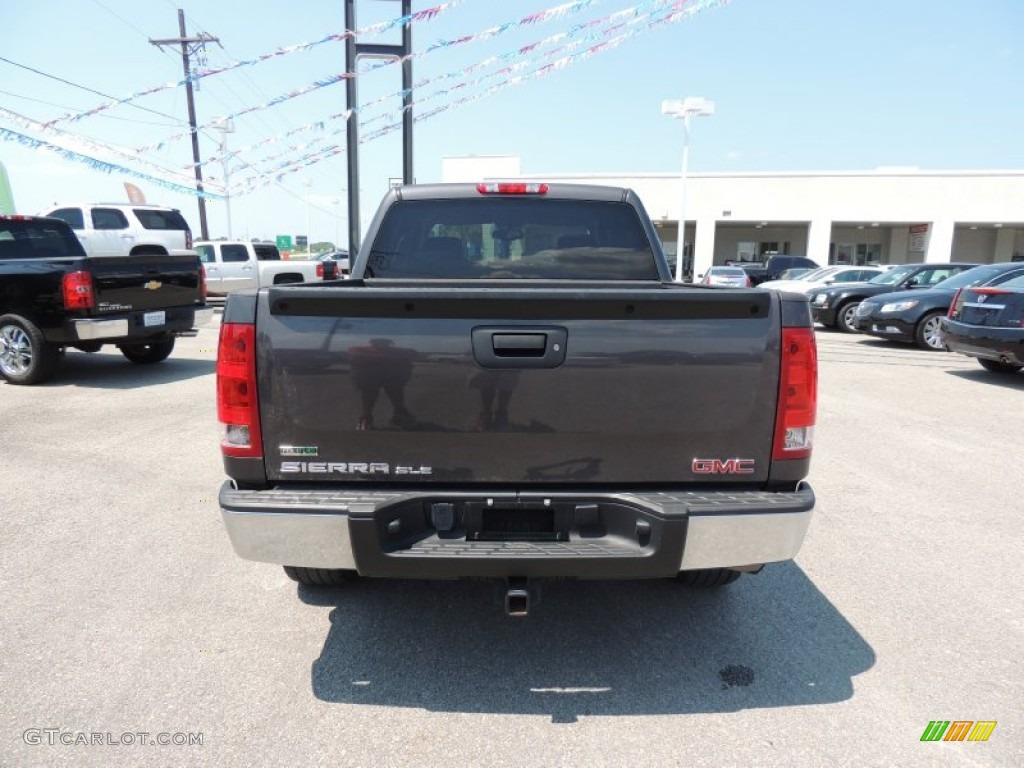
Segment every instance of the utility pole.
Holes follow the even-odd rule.
[[[180,45],[186,85],[187,101],[193,153],[194,167],[198,196],[201,234],[203,240],[209,239],[199,147],[192,81],[190,75],[190,56],[207,42],[219,42],[219,38],[205,34],[190,36],[186,34],[184,11],[178,8],[179,37],[159,40],[150,39],[149,42],[159,47],[166,45]]]
[[[349,251],[354,255],[359,250],[360,238],[358,147],[359,143],[358,124],[358,100],[356,80],[357,59],[364,57],[402,59],[403,122],[403,184],[413,184],[413,176],[412,61],[408,58],[412,52],[412,32],[410,22],[403,26],[402,41],[401,45],[388,45],[359,43],[351,36],[346,39],[346,72],[350,75],[346,83],[346,106],[350,112],[347,125],[348,203]],[[345,0],[345,30],[356,31],[355,0]],[[401,16],[406,17],[411,14],[411,0],[401,0]]]

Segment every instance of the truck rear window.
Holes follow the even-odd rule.
[[[183,216],[176,209],[167,211],[136,208],[132,210],[144,228],[148,230],[189,230],[189,226]]]
[[[625,203],[528,197],[477,198],[398,202],[390,207],[375,238],[366,269],[367,278],[426,278],[608,280],[659,280],[655,256],[636,210]]]
[[[280,252],[275,245],[255,244],[253,247],[258,261],[277,261],[281,260]]]
[[[58,220],[35,219],[19,220],[0,217],[0,260],[16,259],[74,257],[85,256],[84,250],[74,233],[66,223]]]

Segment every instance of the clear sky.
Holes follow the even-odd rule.
[[[716,102],[716,114],[692,124],[690,171],[864,170],[887,166],[953,170],[1024,168],[1024,0],[939,3],[920,0],[732,0],[671,24],[647,26],[673,9],[670,0],[599,0],[577,3],[579,11],[529,25],[514,22],[562,4],[556,0],[465,0],[414,27],[414,82],[429,81],[416,91],[416,115],[447,104],[448,109],[415,124],[415,179],[440,182],[442,157],[472,154],[519,154],[524,173],[679,172],[682,145],[681,126],[659,110],[663,99],[703,96]],[[342,0],[296,0],[290,3],[230,0],[8,0],[4,5],[4,38],[0,59],[0,107],[40,123],[99,106],[109,99],[22,68],[27,67],[118,98],[181,79],[181,53],[157,49],[148,39],[177,37],[177,8],[185,10],[188,31],[216,35],[224,46],[208,45],[207,67],[217,67],[344,31]],[[341,82],[237,118],[228,149],[250,148],[228,161],[233,187],[262,171],[247,191],[236,190],[231,202],[234,236],[267,238],[306,232],[307,202],[311,239],[347,242],[344,121],[345,87]],[[129,151],[150,146],[182,133],[187,117],[184,89],[179,86],[80,120],[56,124],[66,134],[53,134],[0,111],[0,128],[62,145],[170,182],[191,171],[191,144],[185,136],[130,159],[80,145],[79,136]],[[152,202],[180,207],[198,237],[196,197],[118,172],[107,174],[53,153],[0,139],[0,160],[7,168],[19,213],[34,213],[55,202],[127,201],[123,182],[135,183]],[[332,42],[203,79],[195,99],[199,124],[267,102],[344,71],[344,43]],[[392,177],[402,176],[399,131],[361,145],[361,216],[364,228]],[[395,66],[359,75],[360,99],[368,131],[399,119],[400,73]],[[647,21],[603,35],[611,22],[593,25],[559,42],[520,53],[523,47],[635,6]],[[357,0],[358,28],[399,16],[400,2]],[[619,46],[574,59],[541,79],[530,76],[540,68],[622,34],[630,35]],[[208,204],[211,237],[227,235],[224,202]],[[205,127],[200,136],[202,158],[216,158],[220,133]],[[301,169],[288,163],[333,146],[343,151]],[[523,82],[514,86],[495,70],[519,64]],[[223,183],[223,166],[217,161],[203,168],[213,185]],[[480,40],[481,31],[513,22],[506,32]],[[412,0],[414,12],[437,6],[440,0]],[[426,52],[433,44],[469,36],[469,41]],[[394,32],[362,41],[398,43]],[[552,54],[554,47],[582,41],[579,47]],[[286,133],[323,121],[323,129]]]

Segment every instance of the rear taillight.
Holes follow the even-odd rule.
[[[95,305],[95,295],[91,273],[87,271],[76,271],[63,275],[62,288],[64,305],[66,309],[92,309]]]
[[[955,319],[959,313],[962,302],[961,295],[962,297],[963,287],[957,290],[951,303],[947,313],[947,318],[951,319]]]
[[[316,268],[316,276],[322,279],[324,276],[324,265],[322,261],[317,263]]]
[[[185,246],[186,250],[191,250],[193,247],[193,237],[191,232],[188,228],[185,231]]]
[[[256,379],[255,326],[231,323],[221,325],[217,363],[217,397],[218,419],[225,427],[225,432],[221,445],[222,453],[228,456],[262,458],[262,449]]]
[[[778,406],[773,447],[773,460],[781,460],[807,458],[811,453],[816,414],[817,388],[817,359],[814,332],[812,328],[783,328],[782,339]]]
[[[488,182],[477,184],[477,191],[481,194],[491,194],[514,195],[537,194],[542,195],[547,193],[549,189],[549,185],[542,183],[495,183]]]

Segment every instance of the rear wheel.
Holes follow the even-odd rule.
[[[0,316],[0,375],[11,384],[30,385],[40,383],[52,377],[58,363],[59,355],[57,348],[46,341],[41,332],[32,322],[23,317],[13,314]]]
[[[933,312],[925,315],[917,325],[915,329],[915,339],[918,347],[927,351],[945,351],[945,345],[941,330],[941,319],[945,313]]]
[[[849,333],[860,332],[855,323],[855,314],[860,301],[849,301],[838,307],[836,315],[838,328],[842,331]]]
[[[680,572],[676,577],[676,581],[685,585],[702,588],[714,588],[724,586],[735,582],[740,576],[742,572],[721,568],[706,569]]]
[[[142,365],[159,363],[167,358],[173,350],[175,343],[174,337],[166,340],[156,342],[126,345],[118,347],[122,354],[133,363]]]
[[[286,575],[291,579],[306,586],[319,587],[340,585],[355,578],[357,572],[337,569],[325,569],[289,566],[283,566]]]
[[[982,367],[991,372],[1003,374],[1012,374],[1021,370],[1024,366],[1004,362],[990,359],[978,358],[978,362]]]

